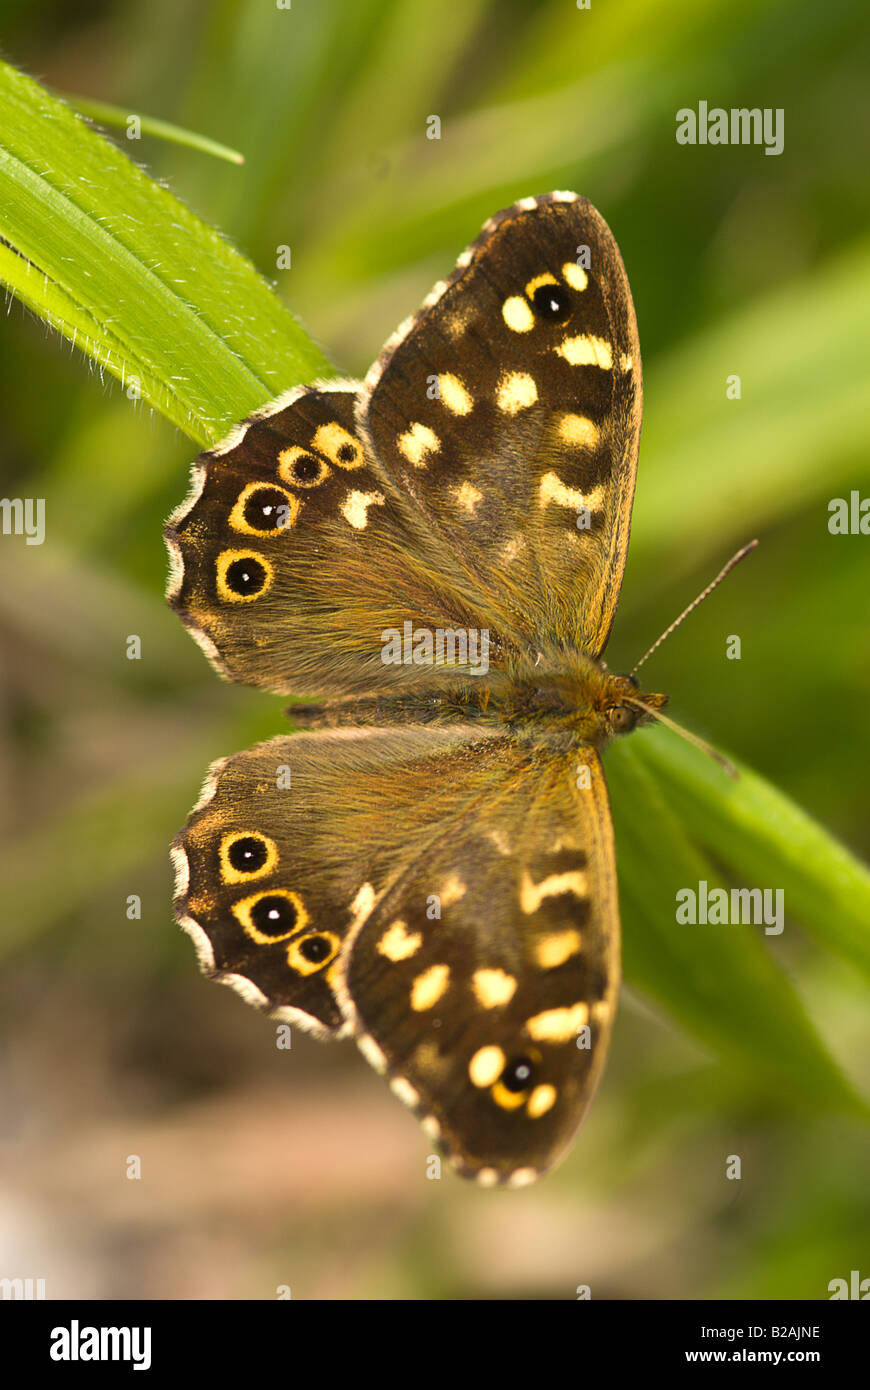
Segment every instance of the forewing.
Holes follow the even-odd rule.
[[[492,628],[491,662],[498,664],[498,618],[445,546],[423,524],[414,507],[368,453],[355,424],[356,383],[301,388],[289,393],[238,427],[222,447],[206,452],[195,462],[192,493],[167,523],[166,537],[173,563],[168,598],[221,674],[235,680],[295,695],[350,695],[437,684],[445,670],[383,661],[387,633],[411,631]],[[454,679],[464,668],[457,659],[450,670]]]
[[[447,282],[436,286],[418,315],[400,328],[368,375],[358,421],[385,469],[430,517],[433,531],[447,540],[475,583],[500,596],[527,642],[572,643],[598,656],[611,628],[625,563],[641,417],[641,364],[633,304],[619,250],[603,218],[587,201],[569,192],[522,201],[490,220]]]

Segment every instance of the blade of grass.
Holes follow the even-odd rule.
[[[65,103],[97,123],[110,127],[123,128],[127,126],[132,116],[136,119],[142,134],[201,151],[231,163],[244,164],[244,155],[224,144],[201,134],[181,127],[170,122],[126,109],[104,102],[69,94],[58,94]]]
[[[618,850],[620,889],[624,923],[625,979],[659,1001],[669,1013],[731,1065],[737,1065],[755,1079],[764,1074],[773,1089],[800,1104],[866,1113],[862,1104],[825,1049],[786,978],[768,954],[756,930],[747,925],[688,925],[676,921],[677,891],[706,880],[711,889],[720,884],[715,868],[689,841],[683,824],[662,796],[637,747],[625,741],[608,748],[606,764]]]
[[[0,236],[44,276],[42,291],[37,276],[31,278],[27,304],[69,333],[90,319],[84,349],[122,380],[136,379],[142,396],[200,442],[216,441],[237,420],[288,386],[333,373],[326,359],[247,260],[60,101],[11,66],[0,63]],[[10,289],[21,289],[25,273],[6,259],[6,268],[15,271]]]

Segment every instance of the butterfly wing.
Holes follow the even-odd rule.
[[[522,201],[490,220],[448,281],[436,286],[419,313],[397,331],[369,374],[359,416],[361,430],[386,471],[429,516],[433,535],[447,542],[476,584],[501,599],[513,625],[532,643],[571,643],[597,656],[603,650],[614,616],[627,550],[642,407],[640,355],[633,304],[619,250],[604,220],[589,202],[569,192]]]
[[[498,616],[454,559],[450,548],[433,539],[415,507],[366,450],[355,424],[357,383],[295,389],[243,423],[222,446],[202,454],[194,466],[192,493],[168,521],[165,534],[173,564],[167,597],[220,672],[232,679],[295,695],[333,695],[395,690],[436,683],[443,673],[429,667],[383,662],[385,632],[466,628],[493,630],[492,664],[498,663]],[[465,668],[457,659],[451,667],[454,679]]]
[[[529,1181],[550,1166],[567,1146],[587,1107],[603,1063],[618,986],[618,925],[613,849],[603,776],[595,752],[583,748],[578,756],[591,770],[591,789],[578,790],[565,759],[532,757],[507,738],[462,725],[326,731],[280,738],[220,763],[177,843],[180,918],[198,942],[203,966],[275,1015],[333,1035],[352,1031],[370,1062],[388,1075],[398,1096],[412,1106],[461,1172],[485,1183]]]

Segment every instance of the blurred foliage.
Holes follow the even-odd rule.
[[[714,1049],[716,1060],[628,989],[603,1089],[571,1158],[529,1193],[484,1194],[424,1179],[424,1141],[348,1049],[321,1050],[303,1039],[282,1059],[268,1024],[196,979],[190,950],[170,928],[165,844],[187,811],[208,760],[279,730],[280,703],[219,682],[163,605],[162,519],[183,493],[191,445],[92,373],[15,307],[3,330],[3,495],[46,497],[49,541],[40,549],[2,538],[0,612],[6,730],[2,745],[7,958],[3,989],[16,1042],[5,1083],[12,1097],[6,1152],[28,1176],[7,1185],[33,1212],[22,1249],[50,1217],[63,1231],[49,1251],[56,1292],[113,1292],[121,1268],[128,1296],[266,1296],[282,1281],[301,1297],[570,1296],[576,1283],[592,1282],[594,1296],[826,1296],[828,1280],[859,1266],[869,1211],[854,1101],[816,1039],[860,1089],[867,1076],[866,986],[855,970],[790,923],[780,939],[727,928],[674,929],[672,887],[708,874],[680,824],[712,839],[727,800],[664,730],[640,735],[607,757],[623,876],[627,974]],[[619,241],[632,283],[645,359],[646,414],[629,566],[609,663],[626,669],[739,542],[760,534],[761,549],[654,659],[655,687],[671,691],[675,716],[731,750],[867,855],[868,538],[828,534],[828,500],[870,488],[865,445],[870,325],[866,91],[868,18],[856,3],[631,0],[582,12],[567,3],[296,2],[289,12],[253,3],[64,6],[4,4],[5,56],[56,89],[156,114],[243,151],[240,168],[146,138],[132,153],[257,264],[342,369],[357,374],[496,208],[528,193],[573,186],[599,205]],[[849,961],[867,960],[864,882],[846,853],[832,869],[828,904],[812,871],[831,844],[762,783],[740,841],[744,880],[786,889]],[[785,151],[676,145],[675,110],[698,103],[785,108]],[[124,1154],[153,1154],[151,1193],[137,1202],[122,1179]],[[65,1179],[39,1147],[63,1144],[74,1159]],[[231,1158],[217,1155],[244,1122],[251,1136]],[[744,1157],[743,1183],[723,1180],[729,1153]],[[143,922],[125,920],[127,893],[143,894]],[[125,636],[142,636],[143,661],[125,661]],[[740,373],[743,399],[726,400],[725,378]],[[424,138],[429,113],[441,115],[441,142]],[[742,660],[724,659],[729,634],[742,636]],[[279,246],[292,247],[292,270],[275,271]],[[262,381],[281,377],[260,346]],[[80,270],[110,274],[96,254]]]

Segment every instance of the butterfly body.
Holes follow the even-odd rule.
[[[191,494],[169,521],[170,601],[223,676],[312,700],[289,711],[300,730],[218,762],[175,845],[178,918],[195,941],[203,969],[273,1016],[327,1036],[351,1036],[461,1173],[487,1185],[529,1183],[564,1153],[595,1091],[613,1021],[619,982],[619,928],[614,846],[599,751],[666,701],[607,669],[601,658],[614,617],[627,547],[641,415],[640,356],[632,302],[618,249],[600,214],[574,193],[524,200],[497,216],[383,351],[364,382],[327,382],[294,389],[253,416],[195,464]]]

